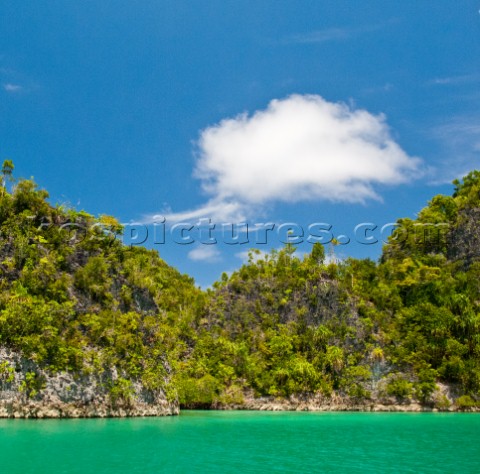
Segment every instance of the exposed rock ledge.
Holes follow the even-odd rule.
[[[140,403],[134,403],[130,407],[120,408],[112,408],[109,404],[101,403],[88,403],[90,404],[55,402],[52,403],[46,402],[31,401],[27,403],[6,401],[2,400],[0,403],[0,418],[96,418],[119,417],[137,417],[158,416],[177,415],[179,412],[178,408],[169,403],[153,405]]]
[[[369,401],[357,402],[339,397],[335,397],[328,399],[319,400],[315,399],[301,400],[295,397],[291,397],[287,399],[266,398],[249,399],[241,404],[232,404],[216,406],[215,409],[224,410],[232,409],[237,410],[280,411],[299,411],[322,412],[350,411],[375,412],[425,412],[440,411],[434,407],[423,406],[418,403],[414,402],[406,404],[392,403],[381,403]],[[448,411],[454,411],[449,408]]]
[[[113,400],[109,386],[119,378],[115,369],[98,374],[75,376],[68,372],[51,374],[38,367],[34,362],[24,358],[18,353],[5,348],[0,348],[0,418],[70,418],[93,417],[124,417],[178,415],[179,411],[178,403],[168,401],[165,392],[148,390],[138,382],[132,384],[128,400]],[[42,389],[35,390],[37,380]],[[32,374],[29,384],[27,381],[28,374]]]
[[[431,402],[427,405],[423,405],[414,400],[407,400],[400,402],[393,397],[380,397],[370,400],[360,400],[335,394],[330,397],[319,395],[292,396],[288,398],[263,397],[257,398],[247,395],[241,403],[219,404],[211,408],[222,410],[248,410],[271,411],[303,411],[322,412],[345,411],[380,412],[450,412],[465,411],[465,409],[457,406],[450,387],[440,383],[437,392],[433,394]],[[479,407],[471,407],[467,411],[480,412]],[[437,402],[440,398],[443,402],[443,406]]]

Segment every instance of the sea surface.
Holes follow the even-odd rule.
[[[310,473],[319,472],[374,473],[480,473],[480,414],[387,413],[312,413],[205,411],[183,411],[179,417],[115,419],[51,420],[0,420],[0,474],[111,473]]]

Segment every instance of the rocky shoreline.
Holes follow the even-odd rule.
[[[423,404],[412,398],[400,400],[392,396],[381,395],[382,391],[377,389],[372,398],[360,399],[334,393],[329,396],[318,394],[293,395],[287,398],[265,397],[254,397],[252,393],[244,394],[243,399],[232,403],[216,403],[211,409],[222,410],[245,410],[268,411],[297,411],[320,412],[448,412],[480,412],[480,406],[471,406],[467,407],[459,402],[459,394],[455,387],[438,383],[437,388],[427,403]]]
[[[39,403],[34,401],[25,403],[17,402],[10,402],[0,401],[0,418],[37,418],[41,419],[46,418],[113,418],[136,417],[152,417],[178,415],[179,411],[178,406],[166,403],[153,406],[148,404],[143,404],[139,403],[130,407],[120,408],[113,408],[107,404],[98,403],[85,405],[70,403]]]
[[[182,409],[177,400],[170,401],[162,390],[149,390],[140,383],[123,379],[114,367],[100,372],[79,375],[68,372],[50,373],[40,367],[34,362],[21,356],[18,352],[5,348],[0,348],[0,418],[106,418],[129,417],[152,417],[178,415]],[[381,391],[377,389],[371,399],[358,399],[334,393],[330,397],[319,394],[307,394],[292,396],[288,398],[264,397],[254,397],[252,392],[243,393],[234,401],[215,402],[210,406],[190,406],[185,408],[217,410],[291,411],[326,412],[456,412],[465,411],[480,412],[480,406],[466,406],[459,403],[459,395],[453,387],[437,383],[437,390],[427,404],[422,404],[414,399],[399,400],[394,397],[380,396]]]
[[[86,403],[43,399],[22,401],[18,399],[0,400],[0,418],[113,418],[136,417],[153,417],[179,415],[184,408],[180,409],[177,403],[171,403],[164,400],[154,403],[134,402],[129,406],[113,407],[105,400]],[[453,405],[446,407],[440,408],[411,401],[407,403],[381,402],[366,401],[358,402],[335,396],[329,399],[325,399],[294,397],[288,399],[262,398],[252,398],[236,404],[216,404],[210,407],[190,407],[185,409],[198,409],[223,411],[228,410],[249,411],[334,412],[396,412],[400,413],[439,412],[480,412],[479,407],[463,408]]]
[[[166,416],[179,414],[179,404],[175,401],[169,401],[162,390],[149,390],[140,383],[123,380],[114,368],[96,373],[78,375],[68,372],[49,373],[30,360],[23,357],[17,352],[4,348],[0,348],[0,418],[89,418]]]
[[[451,406],[439,408],[431,405],[423,405],[415,401],[400,403],[392,401],[373,401],[367,400],[359,402],[340,397],[333,397],[330,399],[318,399],[314,397],[310,399],[306,399],[294,397],[287,399],[277,399],[265,398],[249,399],[240,404],[215,405],[212,409],[217,410],[239,410],[272,411],[339,412],[461,412],[466,410],[453,404]],[[480,412],[476,406],[467,411],[476,412]]]

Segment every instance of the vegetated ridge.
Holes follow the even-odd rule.
[[[292,244],[265,256],[253,249],[248,263],[204,292],[196,287],[193,280],[167,265],[154,250],[125,246],[115,237],[123,228],[112,216],[94,217],[86,212],[48,204],[48,193],[29,180],[12,181],[13,164],[7,160],[3,165],[0,190],[0,417],[29,417],[130,416],[176,414],[180,408],[210,408],[324,410],[477,410],[480,402],[480,171],[474,171],[455,184],[453,196],[436,195],[414,220],[401,218],[378,262],[354,259],[326,261],[324,247],[317,243],[304,259],[296,258]]]

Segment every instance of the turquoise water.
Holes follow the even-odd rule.
[[[48,420],[0,420],[0,470],[1,474],[108,473],[252,473],[263,472],[308,473],[312,472],[439,473],[480,473],[480,415],[471,414],[291,413],[190,411],[176,417],[138,419]]]

